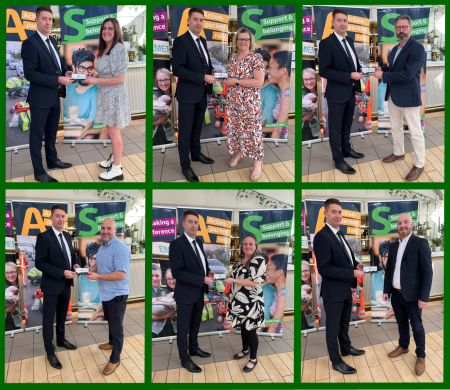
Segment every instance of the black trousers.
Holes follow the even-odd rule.
[[[50,108],[38,108],[30,106],[31,117],[30,124],[30,140],[29,140],[32,163],[35,175],[40,175],[46,172],[42,163],[42,141],[45,140],[45,150],[47,166],[56,163],[57,159],[57,151],[55,145],[59,121],[60,115],[60,100],[58,97],[56,104]]]
[[[352,296],[350,295],[346,300],[337,302],[323,301],[326,313],[326,339],[329,356],[332,363],[336,365],[341,363],[343,361],[339,353],[339,344],[341,352],[347,352],[351,347],[351,343],[348,334],[352,305]]]
[[[404,300],[403,296],[401,293],[394,289],[391,298],[391,302],[396,318],[400,337],[399,338],[399,345],[404,349],[408,349],[410,341],[409,319],[413,331],[413,335],[416,346],[415,352],[417,357],[421,358],[425,358],[425,332],[422,323],[421,314],[422,316],[422,309],[419,309],[417,301],[409,302]]]
[[[329,140],[335,165],[344,162],[342,153],[348,153],[351,151],[350,136],[350,132],[352,124],[355,107],[355,94],[352,93],[350,100],[344,103],[332,103],[328,101],[328,114],[327,123],[329,131]]]
[[[188,169],[190,166],[189,152],[191,153],[191,157],[195,157],[199,156],[201,152],[200,139],[202,126],[204,119],[207,106],[207,98],[206,85],[205,88],[204,93],[199,103],[188,103],[178,102],[178,116],[179,130],[178,147],[180,159],[180,164],[182,169]]]
[[[65,323],[71,295],[71,287],[70,280],[67,279],[62,292],[58,295],[44,293],[43,310],[43,337],[45,350],[47,355],[55,355],[55,349],[52,341],[53,337],[53,326],[56,313],[56,337],[57,343],[62,343],[65,339]]]
[[[108,301],[102,301],[104,315],[104,319],[108,321],[109,335],[109,344],[113,346],[112,352],[110,358],[111,363],[115,364],[120,362],[120,356],[123,346],[124,335],[123,328],[123,322],[128,295],[120,295],[122,296],[117,296]]]
[[[203,289],[199,289],[199,295],[197,301],[191,304],[177,304],[177,316],[178,320],[177,325],[177,343],[180,360],[185,363],[191,359],[187,351],[188,349],[187,337],[189,333],[189,351],[194,352],[198,350],[198,335],[204,304],[204,294]]]
[[[256,359],[257,355],[257,351],[259,342],[258,337],[256,330],[257,329],[250,330],[246,330],[244,325],[240,327],[241,331],[241,335],[243,346],[242,351],[246,351],[250,350],[250,359]]]

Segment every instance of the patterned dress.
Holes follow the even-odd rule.
[[[254,160],[261,161],[264,156],[262,137],[261,98],[261,93],[260,88],[256,87],[247,88],[240,86],[228,88],[226,110],[227,108],[228,140],[228,147],[230,155],[239,150],[243,156],[247,156]],[[237,54],[231,54],[228,66],[228,72],[230,77],[240,80],[250,79],[254,78],[253,71],[265,71],[262,55],[251,52],[240,62]]]
[[[227,320],[232,322],[232,327],[245,326],[245,329],[250,330],[263,328],[265,324],[264,309],[264,302],[262,284],[264,282],[266,274],[266,263],[263,257],[257,256],[250,260],[249,269],[248,271],[241,262],[235,262],[229,276],[234,279],[246,279],[257,283],[256,287],[246,287],[236,284],[231,284],[231,290],[229,298],[229,303],[227,316]]]
[[[111,126],[116,125],[117,129],[122,129],[131,123],[131,118],[129,101],[126,86],[125,80],[123,84],[115,85],[98,85],[97,100],[97,109],[95,122],[101,123],[106,126]],[[98,78],[111,78],[120,75],[126,75],[128,67],[128,55],[125,46],[118,42],[111,51],[109,55],[105,55],[97,61],[95,68],[98,73]]]
[[[289,97],[290,95],[290,88],[287,88],[281,92],[274,108],[273,115],[275,121],[279,120],[278,119],[281,107],[281,99],[285,97]],[[287,139],[288,137],[288,126],[284,127],[283,128],[281,138],[282,139]]]

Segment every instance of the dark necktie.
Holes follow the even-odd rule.
[[[55,54],[50,45],[51,45],[49,38],[47,38],[46,41],[48,48],[49,49],[54,63],[57,68],[59,77],[60,76],[62,76],[61,70],[57,59]]]
[[[344,47],[346,51],[351,64],[352,70],[354,72],[356,72],[355,65],[349,49],[345,37],[342,41],[344,45]],[[356,85],[357,81],[358,80],[352,80],[353,84]]]
[[[206,74],[209,74],[209,66],[208,66],[206,58],[203,51],[201,47],[200,38],[197,38],[196,40],[201,56],[204,66]]]
[[[66,264],[66,270],[70,270],[70,264],[68,254],[63,240],[62,233],[60,233],[59,236],[63,252]]]
[[[197,258],[198,261],[202,270],[202,273],[204,276],[205,272],[202,261],[201,260],[200,254],[197,247],[196,242],[194,239],[192,242]]]
[[[337,232],[337,236],[338,236],[342,246],[346,254],[348,259],[349,259],[352,266],[353,268],[353,263],[349,256],[348,252],[342,237],[342,233],[340,230]]]

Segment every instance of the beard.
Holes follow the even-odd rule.
[[[408,38],[408,35],[406,34],[401,33],[397,36],[400,42],[401,41],[402,41]]]
[[[412,233],[412,228],[408,229],[407,228],[407,232],[398,230],[398,233],[399,235],[402,239],[408,236]]]
[[[83,86],[87,86],[90,85],[86,83],[82,80],[77,80],[79,85]]]

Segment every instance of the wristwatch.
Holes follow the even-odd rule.
[[[235,87],[239,86],[239,83],[237,81]]]

